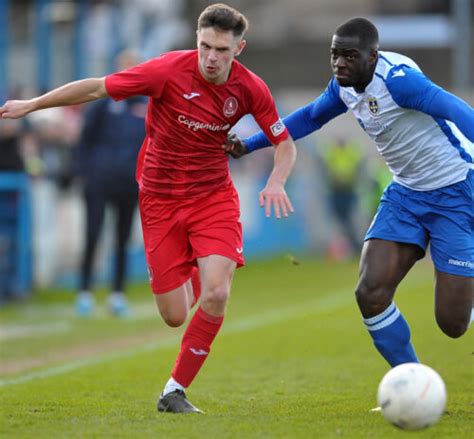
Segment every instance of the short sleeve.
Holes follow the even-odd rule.
[[[260,127],[272,144],[276,145],[287,139],[289,135],[288,131],[279,116],[276,107],[276,105],[268,87],[262,79],[255,75],[250,85],[251,100],[252,104],[251,113]]]
[[[166,55],[153,59],[146,62],[125,70],[106,76],[105,80],[105,84],[108,95],[115,100],[120,100],[139,95],[147,96],[157,98],[161,97],[166,81],[169,76],[169,66]]]
[[[386,80],[386,86],[394,100],[400,107],[426,112],[427,109],[432,99],[441,88],[431,81],[420,71],[405,65],[393,67],[389,73]]]

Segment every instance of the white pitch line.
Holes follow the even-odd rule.
[[[62,317],[69,317],[69,320],[62,320],[51,323],[32,323],[23,325],[15,324],[0,324],[0,341],[7,341],[13,339],[36,337],[46,335],[52,333],[62,333],[71,332],[84,323],[87,319],[81,319],[68,307],[63,307]],[[128,315],[120,320],[124,323],[155,318],[159,318],[159,313],[154,304],[135,304],[131,306],[132,312]],[[112,318],[106,310],[98,309],[92,317],[95,320],[109,320]],[[34,317],[38,319],[38,313],[33,313]],[[41,313],[43,319],[47,317],[45,313]],[[56,314],[57,308],[53,314]]]
[[[224,325],[222,335],[233,334],[244,332],[263,327],[279,322],[287,320],[306,314],[323,313],[333,311],[345,306],[353,301],[353,295],[347,290],[341,290],[329,294],[327,297],[297,304],[293,306],[269,310],[244,318],[229,322],[228,325]],[[82,359],[73,361],[60,366],[52,367],[24,374],[13,378],[0,380],[0,387],[10,386],[10,385],[26,383],[35,379],[41,379],[66,373],[81,368],[122,358],[126,358],[138,354],[155,350],[160,350],[177,346],[181,342],[181,337],[171,337],[162,342],[155,342],[147,343],[132,349],[127,349],[99,356],[89,357]]]
[[[0,326],[0,341],[2,341],[21,338],[42,336],[53,333],[63,333],[69,331],[72,327],[71,323],[67,321],[58,321],[53,323],[34,324],[22,325],[5,325]]]

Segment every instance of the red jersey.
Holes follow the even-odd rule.
[[[200,197],[231,183],[227,156],[220,145],[225,144],[228,132],[244,114],[251,114],[273,144],[277,144],[288,138],[288,132],[279,117],[270,91],[262,79],[234,59],[228,81],[218,85],[207,82],[198,69],[198,50],[170,52],[127,70],[107,76],[105,81],[107,92],[113,99],[120,100],[135,95],[144,95],[149,97],[146,125],[147,135],[141,149],[137,165],[137,178],[141,191],[167,198],[193,198]]]

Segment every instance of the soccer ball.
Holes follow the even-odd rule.
[[[445,385],[439,374],[431,368],[425,365],[417,363],[405,363],[391,369],[383,378],[378,387],[378,404],[385,419],[399,428],[407,430],[419,430],[435,424],[441,416],[445,408],[447,395]]]

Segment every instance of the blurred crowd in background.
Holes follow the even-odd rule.
[[[88,105],[39,111],[22,120],[0,121],[0,298],[23,293],[38,287],[64,286],[78,289],[82,249],[85,237],[85,203],[82,196],[86,176],[78,170],[78,151]],[[134,49],[143,61],[169,50],[194,47],[195,22],[200,11],[211,2],[186,0],[76,1],[2,1],[0,14],[7,23],[0,36],[2,95],[2,99],[27,98],[68,81],[88,76],[101,76],[117,69],[115,59],[123,49]],[[329,79],[329,42],[334,28],[343,20],[354,15],[379,16],[379,23],[389,23],[381,29],[381,43],[385,33],[388,46],[414,57],[429,76],[440,84],[457,91],[469,102],[473,102],[473,77],[456,74],[463,66],[454,66],[457,50],[454,20],[465,0],[404,2],[355,0],[348,7],[346,1],[302,1],[298,15],[287,0],[253,2],[241,0],[227,2],[248,16],[251,27],[247,37],[248,46],[239,59],[261,76],[271,87],[282,116],[317,97]],[[318,132],[298,142],[298,162],[288,187],[296,212],[289,221],[266,220],[258,206],[258,195],[272,166],[272,150],[264,150],[238,160],[230,160],[231,171],[240,196],[247,259],[287,253],[308,254],[339,260],[357,255],[383,189],[392,177],[357,123],[345,115]],[[95,278],[100,284],[110,277],[114,242],[112,218],[106,213],[104,233],[101,237],[94,269]],[[146,268],[141,241],[141,231],[137,214],[133,223],[128,254],[128,278],[146,279]],[[401,26],[412,20],[416,29],[435,22],[441,30],[428,43],[421,32],[398,48],[390,26],[396,16]],[[234,130],[245,137],[258,129],[252,118],[244,118]],[[472,72],[471,64],[474,57],[468,56],[468,71]],[[472,25],[472,9],[467,20]]]

